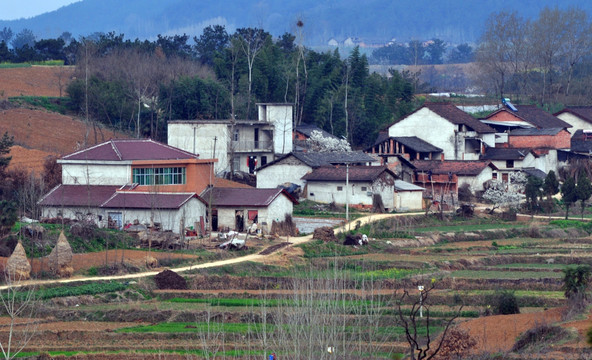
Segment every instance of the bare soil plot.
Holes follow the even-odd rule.
[[[55,97],[64,96],[66,87],[72,79],[74,72],[74,67],[70,66],[33,66],[29,67],[7,68],[0,69],[0,98],[5,98],[17,96],[42,96]],[[60,86],[62,91],[60,92]]]
[[[8,170],[13,170],[19,168],[25,169],[29,172],[33,172],[36,174],[42,174],[44,170],[44,163],[48,156],[55,155],[55,153],[32,149],[28,149],[21,146],[15,145],[10,148],[10,152],[8,155],[12,157]]]

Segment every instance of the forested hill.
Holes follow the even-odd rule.
[[[30,19],[0,21],[0,28],[9,27],[16,33],[24,28],[31,29],[38,38],[54,38],[67,31],[76,36],[112,31],[125,34],[127,38],[153,38],[158,34],[168,35],[179,34],[200,35],[203,27],[212,24],[223,24],[230,30],[240,27],[260,27],[277,36],[287,32],[293,32],[297,18],[303,19],[305,40],[308,46],[323,45],[332,38],[342,41],[348,37],[356,37],[368,41],[382,42],[395,38],[399,41],[414,39],[427,39],[436,37],[448,42],[457,43],[476,41],[482,32],[484,23],[492,12],[515,10],[526,18],[534,18],[544,6],[566,8],[574,5],[591,13],[592,1],[586,0],[403,0],[309,0],[285,1],[263,0],[259,1],[241,0],[198,1],[193,0],[85,0]]]

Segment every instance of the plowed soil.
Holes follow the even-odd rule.
[[[0,98],[5,98],[17,96],[42,96],[55,97],[64,96],[67,85],[72,79],[74,72],[74,67],[66,66],[31,66],[33,67],[13,68],[0,69]],[[60,84],[62,92],[60,95]]]
[[[52,155],[56,155],[55,153],[32,149],[28,149],[21,146],[16,145],[10,148],[10,152],[8,155],[12,157],[11,161],[8,168],[9,170],[13,170],[19,168],[23,168],[28,171],[37,174],[42,174],[44,170],[44,163],[47,157]]]

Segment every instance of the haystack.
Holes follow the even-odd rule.
[[[11,281],[17,281],[26,280],[30,279],[31,265],[27,259],[25,250],[21,243],[18,242],[12,254],[7,261],[5,269],[5,272]]]
[[[325,242],[336,242],[339,240],[336,236],[332,227],[320,227],[315,229],[313,235],[313,239],[319,240],[323,240]]]
[[[60,234],[58,241],[56,245],[48,257],[49,266],[50,270],[54,272],[61,277],[70,277],[73,272],[72,263],[72,259],[73,255],[71,247],[62,230]]]

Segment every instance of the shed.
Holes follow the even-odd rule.
[[[398,211],[421,210],[423,207],[423,194],[424,188],[402,180],[395,180],[395,209]]]

